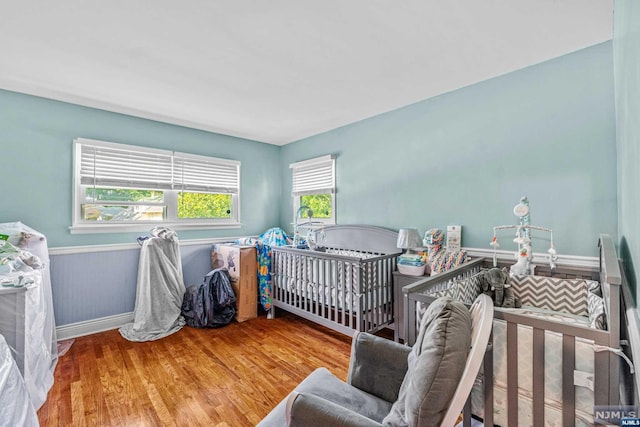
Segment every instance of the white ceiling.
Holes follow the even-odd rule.
[[[17,91],[273,144],[282,145],[593,45],[612,38],[613,0],[331,0],[315,1],[293,0],[202,0],[108,1],[88,0],[28,1],[0,0],[0,88]]]

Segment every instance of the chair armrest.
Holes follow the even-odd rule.
[[[382,427],[381,424],[362,415],[320,397],[310,394],[292,392],[288,398],[286,406],[286,414],[287,426],[319,427],[334,426],[377,427]]]
[[[398,397],[398,393],[408,368],[407,358],[411,350],[410,347],[364,332],[357,332],[353,338],[347,382],[351,385],[390,402],[395,402]]]

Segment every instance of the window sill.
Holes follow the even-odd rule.
[[[99,225],[93,224],[81,224],[70,226],[69,229],[71,234],[88,234],[111,233],[134,232],[147,232],[155,227],[167,227],[176,231],[185,230],[227,229],[234,229],[241,228],[241,223],[237,222],[221,223],[194,223],[172,222],[145,222],[143,223],[111,224],[103,223]]]

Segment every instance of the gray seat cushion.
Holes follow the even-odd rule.
[[[465,305],[449,298],[439,298],[430,305],[423,316],[419,335],[408,358],[408,370],[401,387],[398,399],[393,405],[391,411],[383,421],[384,426],[439,426],[447,411],[464,369],[471,345],[471,316]]]
[[[389,413],[392,403],[358,389],[344,382],[336,377],[329,371],[325,368],[318,368],[313,372],[295,388],[295,391],[312,394],[323,398],[378,422],[381,422],[385,416]],[[286,399],[283,399],[258,425],[258,427],[279,427],[286,426]]]

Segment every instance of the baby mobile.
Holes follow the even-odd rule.
[[[532,247],[531,230],[536,230],[549,233],[550,237],[550,246],[548,250],[550,268],[555,270],[557,258],[557,254],[553,239],[553,231],[547,227],[534,226],[530,224],[530,215],[529,202],[526,197],[522,197],[519,203],[514,207],[513,212],[519,219],[519,224],[515,225],[505,225],[493,227],[493,237],[490,245],[494,248],[493,259],[493,265],[497,267],[497,250],[500,246],[497,239],[497,231],[505,229],[516,229],[516,233],[513,241],[518,245],[518,249],[515,255],[516,263],[510,267],[510,274],[520,276],[534,274],[535,265],[532,264],[533,254]]]

